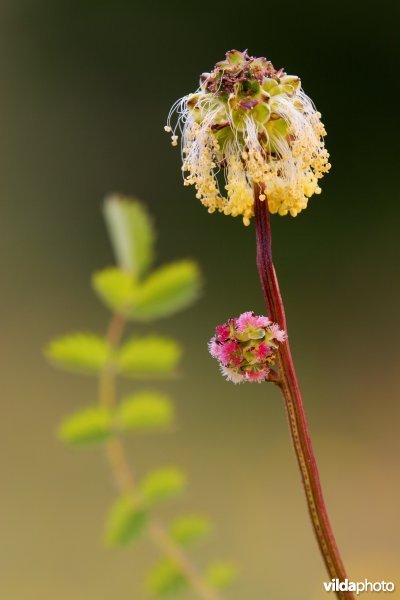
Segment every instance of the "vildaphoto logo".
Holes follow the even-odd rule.
[[[323,584],[326,592],[332,592],[345,591],[354,592],[358,595],[365,592],[393,592],[395,589],[395,583],[383,581],[377,582],[371,582],[366,579],[358,582],[350,581],[346,578],[343,582],[338,579],[333,579],[329,582],[324,582]]]

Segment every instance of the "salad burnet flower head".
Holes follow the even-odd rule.
[[[299,77],[286,74],[283,69],[277,70],[267,58],[251,56],[245,51],[232,50],[226,53],[226,59],[216,64],[211,73],[203,73],[200,78],[200,86],[196,91],[178,100],[171,109],[165,129],[172,136],[172,145],[177,146],[181,134],[182,166],[185,185],[195,185],[197,197],[211,214],[216,211],[233,216],[241,215],[246,226],[254,213],[254,185],[259,191],[260,201],[267,199],[269,212],[295,216],[306,207],[310,196],[320,193],[319,181],[330,168],[329,155],[323,142],[326,132],[313,102],[303,91]]]
[[[275,363],[278,346],[286,340],[286,332],[280,329],[276,323],[272,323],[268,317],[256,315],[252,312],[245,312],[238,317],[230,319],[225,323],[216,327],[215,334],[209,342],[209,350],[211,355],[219,361],[222,373],[231,381],[235,383],[248,382],[260,382],[268,380],[271,375],[271,370]]]

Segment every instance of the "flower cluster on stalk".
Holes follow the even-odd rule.
[[[233,50],[226,53],[226,59],[216,64],[211,73],[202,73],[200,80],[200,86],[196,92],[183,97],[173,105],[165,129],[172,135],[172,145],[177,146],[180,132],[182,137],[182,167],[185,185],[194,185],[199,199],[210,213],[217,211],[234,216],[242,215],[244,224],[248,225],[254,213],[254,185],[261,189],[260,200],[267,199],[269,212],[295,216],[307,206],[308,199],[314,194],[320,193],[319,181],[330,168],[329,155],[323,143],[326,132],[312,101],[303,91],[299,77],[286,74],[282,69],[278,70],[265,58],[250,57],[247,52]],[[226,188],[221,191],[223,179]]]
[[[282,330],[266,316],[258,316],[251,312],[245,312],[238,317],[230,319],[225,323],[217,326],[215,334],[210,341],[209,346],[210,354],[219,361],[222,373],[231,381],[235,383],[248,382],[262,382],[271,378],[271,370],[275,364],[278,346],[286,340],[286,332]]]

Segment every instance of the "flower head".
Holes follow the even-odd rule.
[[[172,144],[177,146],[179,130],[182,135],[182,167],[185,185],[194,185],[197,191],[196,196],[211,213],[217,210],[227,215],[242,216],[246,226],[254,214],[254,183],[261,189],[260,200],[267,199],[270,212],[295,216],[307,206],[308,198],[321,192],[318,181],[329,169],[328,154],[324,146],[325,129],[311,100],[302,90],[300,79],[275,68],[266,58],[250,57],[247,52],[233,50],[226,53],[226,60],[217,63],[212,72],[201,74],[199,90],[177,101],[171,109],[166,130],[172,134]],[[176,113],[178,117],[176,125],[172,127],[172,117]],[[225,179],[225,191],[221,191],[219,182]],[[225,177],[219,178],[219,172]]]
[[[278,345],[286,340],[286,334],[277,324],[273,323],[265,316],[257,316],[252,312],[245,312],[237,318],[231,319],[225,324],[217,326],[215,334],[209,344],[210,354],[219,361],[222,373],[230,380],[235,383],[246,382],[260,382],[270,379],[271,369],[275,363]]]

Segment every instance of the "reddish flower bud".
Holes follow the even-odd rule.
[[[271,322],[266,316],[257,316],[252,312],[244,312],[238,318],[230,319],[227,323],[216,326],[216,332],[209,344],[210,354],[219,361],[222,373],[231,381],[238,383],[247,381],[252,382],[259,382],[271,379],[271,369],[275,364],[277,350],[279,343],[283,343],[287,337],[285,331],[281,330],[277,324]]]

